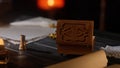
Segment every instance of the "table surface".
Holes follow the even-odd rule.
[[[57,48],[56,41],[48,37],[47,37],[43,39],[42,39],[38,41],[37,41],[27,44],[26,48],[28,48],[24,51],[19,51],[18,48],[19,45],[18,44],[16,45],[7,41],[6,42],[6,48],[9,52],[9,59],[10,59],[7,65],[0,65],[1,66],[6,66],[8,68],[27,68],[25,67],[34,68],[41,68],[57,63],[73,58],[79,56],[77,55],[63,56],[57,52]]]
[[[27,47],[26,51],[22,52],[18,50],[18,46],[19,46],[18,44],[16,45],[7,41],[5,41],[6,43],[6,47],[9,51],[9,55],[10,59],[9,63],[6,66],[9,68],[27,68],[25,67],[34,68],[43,68],[43,67],[51,65],[57,63],[68,60],[79,56],[77,55],[75,55],[63,56],[57,52],[57,48],[56,41],[48,37],[41,39],[37,41],[35,41],[26,45],[26,49]],[[101,49],[99,48],[103,46],[104,47],[107,45],[105,44],[114,45],[119,45],[120,43],[120,41],[113,40],[101,37],[96,36],[95,39],[95,44],[94,49],[96,50]],[[111,58],[109,63],[120,63],[117,59],[117,61],[115,61],[112,59]]]

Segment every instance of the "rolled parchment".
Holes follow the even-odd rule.
[[[46,68],[105,68],[107,65],[108,59],[107,61],[106,55],[104,51],[105,50],[100,50],[95,52],[82,56],[81,56],[77,58],[76,58],[66,61],[59,63],[49,66],[45,67]]]

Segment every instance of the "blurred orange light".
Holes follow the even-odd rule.
[[[37,0],[37,4],[38,8],[45,10],[49,10],[53,9],[62,8],[64,7],[64,0]]]
[[[54,6],[54,0],[48,0],[47,4],[48,2],[48,6],[52,6],[50,7]]]

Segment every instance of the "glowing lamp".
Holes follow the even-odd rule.
[[[57,9],[65,7],[64,6],[64,0],[37,0],[37,4],[38,8],[45,10]]]

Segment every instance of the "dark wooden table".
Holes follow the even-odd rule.
[[[57,52],[57,49],[55,40],[48,38],[43,39],[38,41],[32,42],[34,43],[27,44],[27,49],[24,51],[19,51],[18,49],[18,45],[10,44],[8,45],[6,44],[7,49],[9,53],[9,60],[8,64],[4,65],[0,65],[0,68],[43,68],[50,65],[64,61],[72,58],[77,57],[73,55],[67,56],[63,56]]]
[[[25,52],[16,52],[9,50],[8,49],[9,55],[9,60],[8,64],[4,65],[0,65],[0,68],[44,68],[46,66],[54,64],[62,61],[66,59],[64,57],[63,60],[61,56],[61,58],[59,58],[55,56],[52,56],[48,55],[50,56],[46,55],[41,55],[41,57],[36,56],[32,54],[29,54]],[[44,58],[47,57],[46,59]]]
[[[5,46],[9,48],[7,48],[9,53],[9,60],[8,64],[4,65],[0,65],[0,68],[43,68],[47,66],[51,65],[64,61],[77,57],[79,57],[74,55],[65,56],[61,56],[57,51],[57,45],[55,41],[56,40],[51,39],[47,37],[47,38],[42,39],[34,42],[32,43],[27,44],[26,48],[28,48],[24,51],[19,51],[18,49],[18,45],[10,44],[9,44]],[[97,36],[96,35],[95,44],[95,49],[99,49],[102,45],[103,47],[107,45],[105,44],[114,45],[119,45],[120,43],[119,41],[113,40],[110,39]],[[109,59],[109,63],[112,64],[116,63],[120,63],[118,59],[117,60],[116,62],[115,59],[107,58]],[[104,36],[103,34],[102,36]]]

